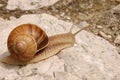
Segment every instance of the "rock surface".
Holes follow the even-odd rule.
[[[102,38],[95,35],[89,32],[85,31],[81,31],[76,37],[76,42],[74,46],[73,47],[62,50],[59,54],[49,58],[45,60],[34,64],[30,64],[23,66],[18,66],[8,65],[0,62],[0,80],[120,80],[120,56],[113,45],[112,45],[107,41]],[[32,23],[37,25],[41,27],[48,35],[49,36],[62,33],[68,32],[70,28],[72,25],[72,23],[65,22],[54,17],[50,15],[46,14],[30,14],[28,15],[24,15],[21,17],[17,19],[13,17],[9,20],[0,19],[0,52],[1,50],[0,58],[9,54],[6,44],[7,38],[11,30],[17,26],[18,25],[26,23]],[[79,30],[77,29],[81,29],[77,27],[74,27],[74,31]]]
[[[100,30],[98,34],[103,37],[106,38],[111,38],[111,35],[108,35],[101,31]]]
[[[114,41],[114,43],[120,44],[120,35],[118,35]]]
[[[120,4],[118,5],[111,10],[115,13],[120,13]]]
[[[31,10],[40,8],[45,6],[49,6],[57,2],[59,0],[8,0],[8,4],[6,8],[10,10],[16,10],[14,9],[20,8],[22,10]]]

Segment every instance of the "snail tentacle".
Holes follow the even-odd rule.
[[[60,51],[66,48],[71,47],[74,45],[75,41],[75,35],[77,34],[84,29],[88,28],[86,27],[81,29],[74,33],[72,33],[72,32],[74,25],[71,26],[73,27],[71,27],[69,32],[68,33],[60,34],[48,37],[46,33],[39,27],[33,24],[24,24],[19,26],[14,29],[13,30],[10,34],[8,38],[8,44],[7,42],[9,53],[10,51],[10,55],[2,59],[1,61],[8,64],[21,65],[33,63],[38,62],[42,60],[46,59],[56,54]]]

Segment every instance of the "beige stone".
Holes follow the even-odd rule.
[[[107,80],[120,79],[119,75],[120,73],[120,56],[113,45],[112,45],[107,41],[102,38],[95,35],[91,33],[86,31],[81,31],[76,37],[76,42],[74,46],[73,47],[62,50],[59,54],[51,57],[43,61],[33,64],[29,64],[25,66],[18,66],[8,65],[0,62],[0,79],[9,80],[33,80],[33,79],[37,80],[41,79],[42,80],[53,80],[56,78],[57,80],[61,80],[62,75],[65,80],[69,80],[70,78],[76,80]],[[50,15],[46,14],[27,14],[29,15],[24,15],[17,19],[13,18],[12,18],[9,20],[0,19],[0,29],[0,39],[0,52],[1,50],[0,58],[2,58],[4,56],[9,55],[6,44],[7,38],[11,30],[17,26],[18,25],[26,23],[32,23],[42,27],[41,28],[50,36],[56,34],[58,34],[68,32],[72,24],[58,19]],[[75,27],[74,31],[80,29],[80,27]]]
[[[8,3],[6,7],[8,10],[14,10],[18,8],[22,10],[31,10],[38,9],[43,7],[52,5],[58,1],[60,0],[8,0]]]
[[[115,38],[114,43],[120,44],[120,35],[119,35]]]
[[[120,4],[116,6],[111,10],[115,13],[120,13]]]

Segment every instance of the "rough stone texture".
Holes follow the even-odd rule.
[[[118,5],[111,10],[115,13],[120,13],[120,4]]]
[[[85,31],[81,31],[76,37],[76,42],[74,46],[73,47],[62,50],[59,54],[49,58],[45,60],[34,64],[30,64],[23,66],[17,66],[9,65],[2,63],[0,63],[0,80],[47,80],[120,80],[120,56],[116,50],[114,46],[113,46],[107,41],[102,38],[99,37],[92,34],[92,33]],[[4,56],[10,54],[8,53],[6,44],[7,38],[11,30],[17,26],[18,25],[25,23],[32,23],[37,25],[44,29],[46,33],[50,36],[56,34],[64,33],[69,31],[69,30],[72,25],[72,23],[65,22],[54,17],[50,15],[46,14],[41,14],[37,15],[35,14],[31,14],[29,15],[24,15],[18,19],[17,19],[13,17],[9,20],[0,19],[0,52],[1,50],[0,58],[2,58]],[[81,29],[77,27],[74,27],[74,31],[79,30],[77,29]],[[82,24],[86,22],[82,22],[79,27],[88,24]]]
[[[57,2],[59,0],[8,0],[8,4],[6,8],[10,10],[15,10],[13,9],[20,8],[22,10],[31,10],[40,8],[45,6],[49,6]]]
[[[55,80],[83,80],[78,77],[68,72],[57,72],[53,73],[55,74]]]
[[[111,35],[108,35],[101,31],[100,30],[98,34],[103,37],[106,38],[111,38]]]
[[[120,44],[120,35],[118,35],[115,40],[114,43]]]

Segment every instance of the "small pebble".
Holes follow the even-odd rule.
[[[120,4],[118,5],[112,9],[113,13],[120,13]]]
[[[61,13],[60,17],[61,16],[64,16],[65,14],[66,13]]]
[[[119,35],[115,38],[114,43],[119,44],[120,44],[120,35]]]
[[[120,47],[116,47],[116,49],[120,55]]]
[[[107,38],[112,38],[112,36],[110,35],[108,35],[101,31],[100,30],[98,34],[102,36],[103,37],[109,39]]]
[[[100,25],[95,26],[100,29],[102,28],[104,28]]]
[[[0,8],[1,7],[4,5],[0,4]]]
[[[79,27],[86,27],[90,25],[85,21],[79,23]]]

